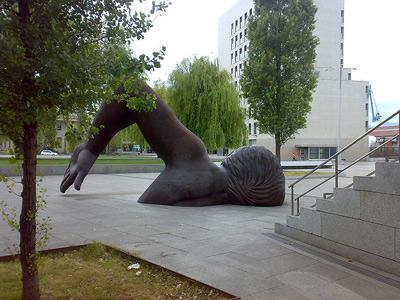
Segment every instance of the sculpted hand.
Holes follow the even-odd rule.
[[[73,183],[76,190],[80,190],[81,185],[84,179],[88,173],[98,156],[86,149],[84,144],[80,144],[82,145],[77,146],[73,153],[71,157],[70,163],[68,167],[65,172],[64,177],[60,186],[60,190],[63,194]]]

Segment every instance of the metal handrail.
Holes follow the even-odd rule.
[[[398,137],[400,135],[396,135],[396,136],[392,138],[383,144],[373,150],[369,152],[365,155],[360,158],[342,170],[338,170],[337,174],[339,175],[363,159],[377,150],[381,148],[391,141]],[[295,201],[304,196],[315,189],[323,184],[336,176],[336,174],[334,174],[312,188],[295,198]]]
[[[398,137],[398,142],[400,146],[400,110],[398,110],[389,117],[384,120],[374,127],[365,132],[365,133],[326,160],[309,172],[302,177],[298,179],[287,187],[291,189],[291,214],[294,215],[294,201],[297,200],[297,215],[299,215],[299,202],[300,198],[304,196],[326,182],[335,177],[335,187],[338,187],[338,175],[363,159],[388,143]],[[361,157],[354,162],[343,170],[338,170],[339,159],[338,159],[341,154],[348,149],[365,137],[388,121],[395,117],[397,115],[399,115],[399,134],[379,146]],[[294,199],[294,186],[312,174],[319,169],[324,166],[335,158],[335,174],[307,191]],[[400,153],[399,155],[399,161],[400,159]]]

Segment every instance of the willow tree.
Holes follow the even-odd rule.
[[[231,80],[229,73],[220,69],[218,64],[205,57],[200,58],[184,59],[169,76],[169,84],[167,96],[169,105],[174,111],[178,118],[185,126],[202,139],[208,149],[212,150],[224,147],[229,148],[235,148],[246,143],[247,137],[247,130],[244,121],[244,113],[240,106],[239,95]]]
[[[37,1],[29,0],[5,0],[0,2],[0,105],[2,114],[0,120],[0,132],[12,140],[23,158],[22,197],[22,206],[19,225],[20,237],[20,258],[22,269],[22,299],[40,299],[38,271],[36,260],[36,160],[38,131],[46,124],[49,111],[55,111],[59,114],[94,111],[99,100],[112,99],[115,88],[122,84],[126,87],[146,69],[157,67],[162,53],[155,52],[151,58],[141,54],[129,67],[123,65],[116,54],[118,50],[111,55],[109,45],[116,42],[126,45],[137,39],[142,39],[152,25],[152,14],[162,11],[167,7],[165,1],[152,1],[152,6],[147,13],[131,10],[134,2],[142,3],[144,0],[100,0],[96,1],[78,0]],[[126,88],[127,93],[121,95],[131,108],[142,108],[147,101],[142,101]],[[115,66],[115,74],[110,73],[110,66]]]
[[[318,40],[313,34],[315,27],[315,16],[317,9],[312,0],[255,0],[255,15],[250,18],[248,28],[249,46],[248,57],[240,82],[243,94],[247,100],[254,117],[257,121],[261,131],[271,135],[275,138],[275,153],[280,160],[280,147],[289,139],[300,129],[305,128],[307,115],[311,111],[312,92],[316,85],[316,79],[314,73],[314,65]]]

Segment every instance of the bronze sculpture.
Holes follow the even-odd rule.
[[[99,132],[85,143],[78,146],[74,151],[59,190],[63,193],[73,184],[76,190],[80,190],[82,182],[99,155],[111,139],[117,132],[134,123],[138,125],[144,136],[150,145],[163,160],[166,166],[164,170],[141,196],[138,202],[155,204],[189,206],[199,206],[225,204],[253,205],[258,206],[275,206],[283,204],[285,193],[285,180],[281,166],[275,156],[265,148],[253,146],[240,148],[227,157],[220,167],[211,162],[203,142],[183,125],[179,121],[171,110],[155,93],[149,86],[145,85],[141,92],[150,95],[156,95],[156,109],[150,112],[141,112],[129,109],[124,101],[115,101],[102,105],[94,120],[93,125],[99,128]]]

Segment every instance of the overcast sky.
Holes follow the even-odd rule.
[[[371,83],[381,114],[386,117],[400,108],[400,84],[399,80],[400,64],[400,0],[346,0],[345,13],[345,67],[357,68],[357,71],[353,71],[353,80],[366,80]],[[143,40],[133,46],[136,53],[150,53],[164,46],[167,47],[166,56],[161,68],[151,74],[151,81],[158,79],[167,80],[169,74],[177,64],[186,57],[207,55],[216,58],[218,54],[217,40],[218,36],[218,18],[238,0],[171,0],[172,4],[164,15],[156,18],[152,29]]]

